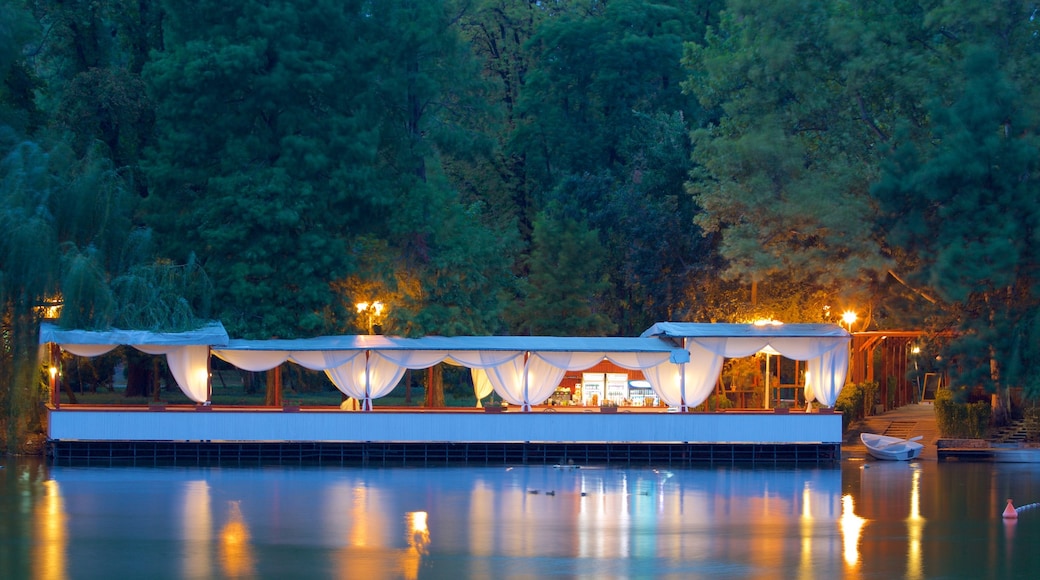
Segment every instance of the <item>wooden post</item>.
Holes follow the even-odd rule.
[[[60,408],[60,394],[58,386],[58,375],[60,371],[61,352],[58,344],[54,343],[50,343],[50,347],[49,351],[50,357],[50,367],[48,370],[49,377],[50,397],[52,406],[55,408]]]
[[[282,393],[282,385],[281,366],[273,368],[274,376],[274,402],[275,406],[280,406],[283,404]]]

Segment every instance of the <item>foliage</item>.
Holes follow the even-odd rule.
[[[854,383],[845,385],[840,392],[834,406],[836,410],[842,411],[843,417],[843,429],[847,429],[852,422],[864,419],[867,414],[871,412],[875,395],[878,390],[877,382],[865,382],[863,383]]]
[[[714,412],[735,407],[734,403],[724,394],[713,393],[700,405],[695,409],[704,412]]]
[[[995,52],[990,49],[972,49],[965,54],[963,88],[952,104],[935,101],[930,108],[934,138],[928,145],[905,142],[896,147],[875,190],[886,216],[880,223],[892,244],[919,255],[911,276],[916,283],[927,286],[949,314],[959,313],[958,335],[946,344],[947,371],[954,383],[983,387],[990,392],[1002,392],[1008,385],[1023,385],[1031,395],[1037,392],[1037,379],[1031,370],[1037,363],[1037,335],[1034,329],[1040,305],[1040,295],[1036,290],[1040,212],[1031,178],[1037,173],[1036,141],[1031,135],[1035,122],[1020,109],[1021,95],[1012,78],[1002,70]]]
[[[948,389],[940,389],[936,394],[935,403],[934,401],[937,426],[941,435],[945,437],[976,438],[985,438],[989,431],[992,409],[989,401],[961,402],[957,401],[954,392]]]
[[[537,218],[534,224],[533,245],[529,266],[530,274],[527,282],[521,310],[515,314],[514,326],[523,334],[596,336],[610,334],[615,326],[602,312],[602,297],[609,284],[607,276],[602,267],[604,252],[599,240],[598,232],[588,229],[579,216],[558,207],[552,207]]]

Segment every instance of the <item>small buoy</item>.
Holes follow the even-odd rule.
[[[540,492],[537,490],[529,490],[528,493],[531,494],[537,494]]]
[[[1017,519],[1018,515],[1017,511],[1013,505],[1012,500],[1013,499],[1008,498],[1007,503],[1002,515],[1004,519]]]
[[[550,496],[555,496],[555,491],[547,491],[545,495]]]
[[[582,492],[579,494],[583,497],[584,497],[588,494],[586,492]]]

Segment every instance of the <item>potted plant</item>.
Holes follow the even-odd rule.
[[[496,400],[492,394],[491,400],[483,404],[484,412],[489,413],[501,413],[506,411],[507,407],[505,401]]]
[[[282,408],[283,412],[298,412],[301,410],[301,406],[299,402],[290,400],[284,400]]]

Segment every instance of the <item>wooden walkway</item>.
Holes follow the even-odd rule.
[[[907,405],[882,414],[868,417],[851,425],[842,446],[842,458],[867,458],[867,452],[860,440],[860,433],[872,433],[905,438],[923,436],[921,442],[925,445],[920,459],[934,461],[938,459],[936,443],[939,438],[932,402]]]

